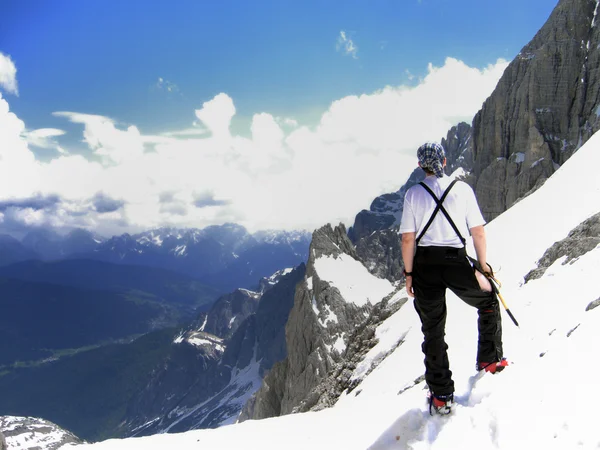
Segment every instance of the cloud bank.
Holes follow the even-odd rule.
[[[415,86],[389,86],[372,93],[342,98],[332,103],[316,127],[303,126],[290,118],[275,117],[266,112],[253,115],[249,138],[231,134],[230,123],[236,112],[234,100],[223,92],[206,102],[195,113],[194,129],[203,130],[201,134],[175,132],[160,136],[145,135],[134,125],[123,126],[112,118],[74,112],[56,112],[56,116],[83,126],[83,140],[90,150],[91,158],[64,153],[47,162],[38,161],[28,147],[35,136],[25,134],[25,124],[10,111],[7,101],[0,96],[0,226],[51,226],[59,228],[85,227],[106,235],[138,231],[158,226],[199,227],[230,222],[242,224],[252,231],[263,229],[313,229],[329,222],[351,224],[359,211],[368,207],[377,195],[398,190],[416,165],[415,149],[424,141],[437,140],[446,135],[450,127],[463,120],[469,122],[496,85],[508,63],[502,59],[483,69],[474,68],[449,57],[441,67],[429,65],[427,75]],[[39,139],[60,138],[58,130],[37,133]]]

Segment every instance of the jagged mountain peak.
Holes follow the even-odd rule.
[[[314,259],[324,255],[336,256],[345,253],[358,260],[354,247],[347,234],[344,224],[341,223],[334,228],[331,224],[327,224],[313,232],[310,248],[310,258]]]
[[[310,239],[310,232],[300,230],[296,231],[276,230],[263,230],[256,232],[252,235],[258,242],[262,242],[270,244],[278,244],[285,243],[290,244],[296,242],[305,240]]]

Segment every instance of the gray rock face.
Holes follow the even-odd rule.
[[[398,234],[398,229],[395,227],[390,229],[382,230],[374,232],[370,235],[361,239],[356,246],[356,251],[360,258],[371,273],[377,277],[388,279],[391,283],[403,279],[403,271],[404,267],[402,262],[401,243],[401,235]]]
[[[340,225],[334,229],[329,224],[314,232],[306,272],[306,279],[297,285],[294,303],[286,328],[287,358],[280,363],[276,364],[263,381],[262,387],[244,409],[241,419],[250,418],[255,419],[276,416],[295,412],[310,393],[328,374],[342,358],[349,340],[350,331],[365,320],[372,308],[370,304],[360,307],[346,302],[337,289],[325,281],[320,279],[315,269],[315,260],[322,256],[339,257],[343,254],[359,260],[351,241],[348,239],[344,225]],[[333,315],[337,320],[330,320]]]
[[[566,264],[582,256],[588,252],[596,248],[600,243],[600,213],[598,213],[583,222],[569,233],[566,238],[553,244],[544,254],[542,258],[537,262],[538,267],[528,273],[525,277],[526,282],[532,280],[541,278],[549,267],[557,260],[566,255],[566,259],[562,264]]]
[[[597,299],[593,301],[586,307],[586,311],[590,311],[594,309],[599,306],[600,306],[600,298]]]
[[[301,403],[297,409],[300,413],[308,410],[317,411],[333,406],[344,391],[348,393],[356,390],[356,396],[361,392],[358,388],[363,379],[350,379],[357,366],[364,358],[370,349],[378,343],[375,333],[378,326],[402,307],[409,298],[404,298],[390,305],[389,301],[396,292],[395,291],[375,306],[368,318],[355,329],[350,336],[348,348],[343,358],[329,375],[317,386],[308,395]],[[379,357],[365,374],[365,378],[371,372],[391,353],[404,342],[400,340],[389,352]]]
[[[298,285],[295,300],[286,328],[286,340],[288,348],[288,366],[284,394],[281,404],[281,414],[291,413],[306,397],[309,392],[325,378],[334,365],[341,357],[348,340],[347,332],[365,319],[371,309],[371,305],[360,307],[346,302],[337,289],[319,278],[314,266],[316,258],[323,256],[338,257],[345,254],[359,260],[355,250],[346,233],[345,227],[341,224],[334,229],[329,224],[314,232],[306,275],[307,281]],[[332,313],[338,320],[328,320]]]
[[[447,160],[446,173],[451,175],[457,168],[463,168],[467,174],[473,170],[473,157],[472,130],[471,126],[464,122],[460,122],[457,126],[452,127],[447,134],[446,138],[442,138],[441,144],[444,148]]]
[[[73,434],[59,427],[54,423],[41,419],[10,416],[0,416],[0,450],[15,448],[22,450],[55,450],[67,444],[82,444],[83,442]]]
[[[255,315],[257,330],[257,337],[256,356],[261,366],[261,375],[270,369],[276,362],[284,359],[287,355],[285,328],[290,312],[293,307],[296,290],[296,286],[304,279],[306,271],[306,264],[301,264],[292,272],[282,277],[274,287],[263,294]]]
[[[262,294],[244,289],[238,289],[233,292],[225,295],[219,298],[208,313],[200,318],[200,322],[206,320],[202,331],[218,336],[225,339],[230,338],[245,319],[255,312]]]
[[[600,126],[598,115],[600,102],[600,32],[596,15],[598,6],[595,0],[561,0],[544,26],[508,67],[493,93],[473,120],[473,140],[474,174],[476,178],[476,194],[485,217],[490,220],[502,213],[530,190],[547,178],[575,152]]]
[[[425,178],[425,174],[420,168],[416,168],[412,173],[406,183],[396,192],[379,196],[372,203],[369,210],[363,210],[357,214],[354,224],[349,231],[349,236],[353,243],[357,243],[362,239],[369,236],[374,232],[386,229],[399,224],[402,216],[404,197],[408,189],[421,181]]]
[[[284,394],[286,383],[288,363],[286,359],[276,363],[263,379],[261,387],[244,406],[237,421],[242,422],[249,419],[258,420],[273,417],[278,417],[281,413],[281,404]]]

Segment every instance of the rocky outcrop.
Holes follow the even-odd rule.
[[[336,287],[332,286],[326,281],[320,279],[315,267],[315,259],[326,256],[338,257],[344,254],[358,260],[354,247],[348,238],[345,227],[341,224],[334,229],[329,225],[322,227],[313,234],[305,282],[298,285],[293,307],[286,328],[286,339],[288,350],[288,365],[284,393],[281,403],[281,414],[291,413],[306,397],[309,392],[324,379],[339,359],[348,341],[348,331],[364,320],[371,308],[370,304],[360,307],[347,302]],[[328,320],[334,316],[336,320]]]
[[[448,132],[446,137],[441,139],[441,144],[445,151],[447,162],[446,173],[451,174],[457,169],[462,168],[466,173],[470,173],[473,168],[473,157],[472,130],[471,126],[465,122],[461,122],[456,126],[452,127]]]
[[[524,47],[515,60],[511,62],[495,89],[473,121],[473,150],[477,197],[485,217],[490,220],[502,213],[530,190],[545,180],[600,128],[599,112],[600,98],[600,30],[598,26],[598,3],[594,0],[561,0],[546,23],[529,44]]]
[[[334,229],[329,224],[314,232],[304,281],[297,285],[293,308],[290,313],[286,329],[287,358],[274,366],[264,379],[262,387],[251,401],[247,403],[240,419],[250,418],[255,419],[282,415],[297,411],[300,406],[314,388],[319,385],[342,358],[350,339],[351,332],[367,318],[373,306],[369,301],[361,307],[344,299],[337,287],[320,278],[315,266],[319,258],[352,258],[358,261],[358,256],[347,234],[344,226],[340,225]]]
[[[262,294],[244,289],[238,289],[231,293],[224,295],[217,300],[209,312],[199,318],[198,322],[203,322],[202,331],[218,336],[224,339],[230,338],[245,319],[255,312]]]
[[[402,216],[404,197],[408,189],[421,181],[425,178],[424,172],[420,168],[416,168],[412,173],[407,181],[397,192],[382,195],[376,198],[372,203],[369,210],[363,210],[356,215],[354,224],[349,230],[348,234],[353,243],[357,243],[364,238],[379,230],[387,229],[399,224]]]
[[[28,417],[0,416],[0,450],[15,448],[22,450],[56,450],[67,444],[82,444],[83,442],[73,434],[63,429],[51,422],[41,419]]]
[[[598,298],[590,303],[586,308],[586,311],[590,311],[600,306],[600,298]]]
[[[401,236],[398,232],[398,228],[394,227],[386,230],[377,231],[359,241],[356,246],[356,251],[360,258],[371,273],[380,278],[385,278],[392,282],[403,279],[403,267],[401,248]]]
[[[361,378],[351,378],[357,366],[363,360],[368,352],[379,342],[375,335],[377,328],[388,318],[396,312],[408,301],[407,296],[394,302],[389,302],[398,291],[395,291],[375,306],[368,318],[353,331],[349,340],[349,345],[344,357],[321,383],[313,389],[297,408],[298,412],[317,411],[333,406],[343,392],[350,393],[356,389],[367,375],[371,372],[404,341],[398,341],[388,352],[379,356]],[[361,392],[358,388],[356,395]]]
[[[569,235],[564,239],[555,243],[548,249],[537,263],[537,268],[529,272],[525,277],[525,282],[541,278],[549,267],[562,257],[566,257],[562,264],[566,264],[582,256],[590,251],[595,249],[600,243],[600,213],[598,213],[583,222],[569,233]]]

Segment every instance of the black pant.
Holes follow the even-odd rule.
[[[480,289],[472,267],[466,256],[465,248],[437,247],[417,247],[413,269],[413,287],[415,294],[415,308],[421,320],[424,338],[422,349],[425,355],[426,382],[435,395],[446,395],[454,392],[454,384],[449,366],[447,351],[448,347],[445,341],[445,325],[447,312],[445,295],[447,287],[468,304],[479,309],[478,329],[479,333],[477,359],[477,363],[499,361],[503,355],[501,335],[501,320],[499,304],[494,294]]]

